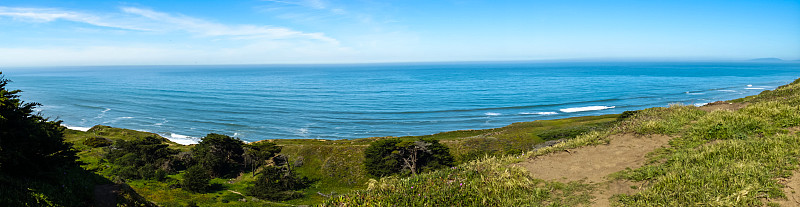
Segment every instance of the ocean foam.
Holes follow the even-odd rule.
[[[754,87],[749,87],[744,89],[751,90],[763,90],[766,88]]]
[[[693,105],[698,107],[707,105],[709,103],[696,103]]]
[[[559,111],[567,113],[577,112],[588,111],[603,110],[608,109],[615,108],[615,106],[589,106],[585,107],[576,107],[572,108],[560,109]]]
[[[558,113],[556,112],[522,112],[518,114],[527,115],[554,115]]]
[[[110,108],[105,108],[104,110],[100,112],[100,114],[96,117],[94,118],[98,119],[103,118],[106,113],[107,112],[111,110]]]
[[[61,125],[69,129],[75,130],[82,131],[86,132],[87,131],[92,128],[90,127],[81,127],[65,125]]]
[[[485,112],[485,115],[490,116],[498,116],[502,114],[500,113],[487,112],[486,114]]]
[[[183,145],[198,144],[199,142],[199,138],[183,135],[178,134],[174,133],[169,133],[169,136],[163,136],[168,139],[170,139],[169,140],[177,143]]]

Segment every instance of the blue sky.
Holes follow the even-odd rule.
[[[379,1],[365,0],[342,1],[321,0],[137,1],[29,1],[1,0],[0,9],[0,66],[121,65],[340,63],[459,61],[569,60],[742,60],[754,58],[773,57],[791,60],[800,59],[800,1],[760,0],[749,1],[659,0],[648,1],[620,0],[591,1],[552,0],[496,1],[447,0],[438,1],[392,0]]]

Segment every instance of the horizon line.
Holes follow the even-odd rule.
[[[30,66],[0,66],[0,70],[5,69],[44,68],[48,68],[65,67],[69,68],[80,67],[143,67],[166,66],[180,67],[184,66],[188,67],[195,66],[315,66],[358,65],[401,65],[406,64],[410,65],[417,64],[452,64],[475,63],[649,63],[647,62],[656,63],[734,63],[750,62],[757,63],[799,63],[800,59],[794,60],[786,60],[778,58],[760,58],[738,59],[680,59],[658,58],[569,58],[567,59],[552,59],[530,60],[472,60],[450,61],[408,61],[346,62],[308,63],[243,63],[239,64],[235,63],[231,64],[130,64],[126,65],[122,64],[117,65],[113,64],[105,65],[52,65]]]

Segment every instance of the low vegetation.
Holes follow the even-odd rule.
[[[797,128],[800,123],[800,79],[793,83],[758,95],[731,101],[744,107],[709,111],[693,106],[673,105],[663,108],[652,108],[629,113],[604,129],[579,133],[577,137],[546,148],[527,152],[524,156],[487,157],[451,168],[405,178],[393,177],[370,181],[370,188],[324,201],[326,206],[390,206],[399,202],[406,206],[425,206],[433,204],[437,206],[552,206],[588,204],[591,192],[601,185],[581,182],[565,183],[540,180],[512,164],[532,157],[572,148],[608,143],[610,135],[627,133],[640,135],[659,134],[675,136],[668,145],[649,154],[649,164],[636,169],[629,169],[613,174],[612,179],[627,180],[641,184],[636,193],[615,195],[610,199],[613,205],[634,206],[779,206],[771,201],[785,198],[779,179],[787,179],[798,167],[800,135]],[[573,129],[565,128],[548,132],[540,132],[541,136],[568,134],[583,127]],[[572,186],[567,189],[556,189],[548,186]]]

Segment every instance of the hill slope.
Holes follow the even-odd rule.
[[[800,79],[790,84],[758,95],[716,104],[737,105],[733,107],[708,106],[702,107],[675,105],[669,107],[645,109],[607,129],[589,132],[578,137],[549,147],[514,156],[489,157],[463,164],[457,167],[408,178],[387,178],[371,181],[369,188],[326,201],[326,206],[385,206],[389,205],[418,206],[488,206],[605,205],[611,204],[627,206],[690,206],[701,205],[724,206],[774,206],[786,204],[785,184],[798,176],[792,176],[798,164],[800,137],[797,133],[800,129]],[[536,169],[533,174],[521,166],[530,169],[544,167],[542,159],[553,161],[558,154],[549,155],[555,152],[574,154],[592,153],[598,155],[633,149],[612,147],[621,142],[656,142],[664,145],[628,155],[645,162],[623,168],[598,162],[585,162],[585,168],[594,168],[599,175],[589,174],[589,178],[569,177],[568,172],[582,170],[565,167],[553,168],[551,174],[564,173],[567,180],[537,172],[543,169]],[[566,155],[559,161],[566,165],[575,159],[586,159],[594,156]],[[646,139],[666,139],[666,142]],[[605,159],[618,159],[608,155]],[[604,171],[613,168],[615,172]]]

